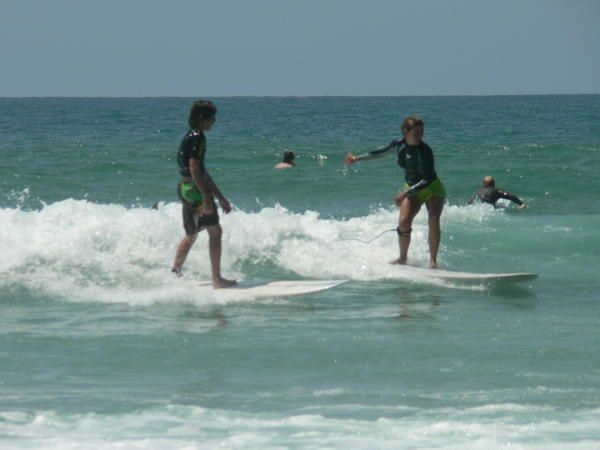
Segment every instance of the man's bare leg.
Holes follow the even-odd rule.
[[[209,253],[211,265],[213,288],[215,289],[231,287],[237,284],[237,280],[229,280],[222,277],[220,272],[221,262],[221,256],[222,248],[221,244],[222,232],[220,225],[213,225],[206,228],[209,235]]]
[[[184,263],[189,253],[189,252],[197,238],[197,234],[192,235],[186,235],[181,241],[177,248],[176,253],[175,259],[173,265],[172,271],[177,274],[181,274],[181,270]]]

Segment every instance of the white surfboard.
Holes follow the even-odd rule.
[[[206,281],[199,283],[201,292],[213,293],[219,296],[228,297],[252,298],[254,299],[263,298],[288,297],[314,293],[324,291],[348,282],[348,280],[299,280],[295,281],[241,281],[235,287],[213,290],[212,282]]]
[[[494,208],[497,209],[506,209],[510,208],[513,204],[512,201],[508,200],[509,199],[499,198],[494,205]]]
[[[411,266],[398,266],[402,274],[410,277],[411,275],[417,278],[433,278],[446,281],[465,282],[479,282],[483,283],[490,282],[524,282],[531,281],[537,278],[539,274],[528,272],[502,273],[476,273],[424,268]]]

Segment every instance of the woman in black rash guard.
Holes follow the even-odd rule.
[[[422,140],[424,129],[424,123],[422,119],[412,116],[404,119],[401,129],[404,137],[393,141],[385,147],[357,156],[350,154],[345,159],[346,164],[375,159],[395,154],[397,158],[397,163],[405,170],[405,184],[403,190],[395,197],[395,202],[400,208],[399,225],[397,229],[399,238],[400,256],[391,263],[398,264],[406,264],[412,229],[412,222],[424,203],[427,207],[429,218],[429,232],[430,268],[437,268],[437,255],[439,248],[441,236],[440,220],[446,195],[444,186],[436,173],[433,153],[430,147]]]

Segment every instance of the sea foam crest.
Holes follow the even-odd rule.
[[[0,263],[0,286],[17,285],[73,301],[123,302],[141,304],[163,301],[196,301],[192,288],[197,281],[210,279],[206,232],[202,233],[186,261],[184,279],[175,279],[170,272],[176,246],[183,235],[180,204],[174,203],[163,204],[158,210],[140,207],[127,208],[117,204],[97,204],[82,200],[67,199],[33,211],[11,208],[0,208],[0,248],[4,249]],[[267,276],[326,279],[348,279],[364,281],[399,278],[397,267],[385,263],[398,255],[397,233],[390,231],[367,245],[354,239],[367,240],[396,225],[398,219],[396,210],[379,209],[366,216],[341,220],[324,217],[313,211],[297,213],[278,205],[255,212],[236,210],[220,218],[224,230],[222,267],[224,275],[241,279],[248,278],[247,269],[254,266],[251,277],[261,276],[261,265],[271,266]],[[427,214],[422,212],[414,222],[410,255],[412,263],[423,265],[428,263]],[[490,214],[487,208],[449,206],[443,217],[443,222],[473,224],[485,220]],[[447,248],[442,244],[439,258],[443,258]]]
[[[10,437],[2,448],[18,449],[31,448],[58,449],[111,449],[115,448],[146,449],[206,449],[219,448],[242,449],[299,448],[391,449],[406,448],[454,449],[503,449],[509,447],[532,450],[551,449],[589,449],[598,447],[597,423],[600,416],[600,410],[561,411],[551,408],[541,417],[539,408],[523,406],[517,410],[491,416],[474,412],[465,413],[463,409],[449,407],[448,414],[442,414],[434,408],[398,418],[382,417],[375,420],[345,419],[315,414],[300,414],[287,416],[201,408],[197,406],[166,405],[149,409],[115,415],[95,414],[63,414],[52,411],[20,412],[0,412],[0,435]]]

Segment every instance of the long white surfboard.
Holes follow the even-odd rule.
[[[538,274],[530,272],[500,273],[476,273],[444,270],[438,269],[432,269],[410,266],[400,266],[399,269],[403,275],[412,276],[419,278],[433,278],[447,281],[464,282],[518,282],[524,282],[531,281],[537,278]]]
[[[216,295],[225,297],[262,298],[288,297],[314,293],[324,291],[348,282],[348,280],[299,280],[295,281],[241,281],[235,287],[214,290],[210,281],[199,282],[200,292],[213,293]]]

